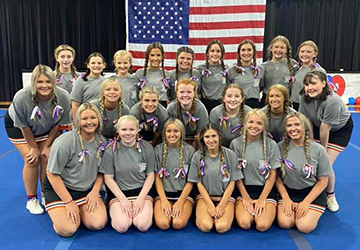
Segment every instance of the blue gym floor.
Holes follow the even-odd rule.
[[[334,167],[337,175],[336,190],[340,209],[336,214],[326,211],[320,220],[318,227],[310,235],[305,235],[293,230],[282,230],[275,223],[270,230],[264,233],[260,233],[255,230],[243,231],[235,223],[229,232],[221,235],[213,231],[207,234],[202,233],[197,229],[193,218],[184,230],[176,231],[171,229],[165,232],[159,230],[153,225],[148,232],[142,233],[132,228],[125,234],[118,234],[111,228],[110,223],[101,231],[90,231],[82,227],[73,237],[65,239],[58,236],[53,232],[51,220],[47,214],[39,215],[30,215],[25,208],[26,197],[22,181],[22,169],[23,163],[19,153],[8,140],[3,123],[3,118],[0,118],[0,205],[0,249],[14,249],[19,250],[26,249],[47,250],[110,249],[120,249],[149,250],[192,249],[205,250],[219,249],[223,250],[232,249],[282,249],[286,250],[299,249],[335,249],[339,250],[360,249],[360,215],[359,211],[360,205],[360,173],[356,168],[360,166],[358,161],[360,152],[360,133],[358,128],[360,124],[360,114],[352,114],[355,125],[350,144],[337,160]],[[5,114],[6,110],[0,110],[0,117]]]

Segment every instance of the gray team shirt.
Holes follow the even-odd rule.
[[[114,175],[114,179],[121,191],[127,191],[143,187],[145,181],[148,174],[154,172],[155,166],[155,155],[154,150],[151,144],[146,141],[141,140],[140,144],[141,152],[140,152],[134,147],[136,146],[128,147],[121,143],[120,148],[114,152],[113,152],[111,147],[107,148],[105,152],[99,172],[100,172],[106,175]]]
[[[334,132],[342,128],[347,122],[350,117],[350,113],[343,101],[335,92],[330,95],[328,95],[326,100],[322,102],[316,99],[312,99],[310,103],[306,103],[304,100],[304,96],[300,96],[300,101],[299,112],[303,113],[315,126],[320,127],[321,123],[332,125],[331,132]]]
[[[309,178],[306,179],[307,173],[302,170],[304,164],[308,163],[307,160],[304,147],[296,147],[290,140],[288,155],[286,159],[292,162],[295,166],[295,170],[291,170],[285,166],[285,170],[286,174],[283,179],[283,183],[288,187],[292,189],[302,189],[306,188],[311,187],[316,184],[318,177],[330,176],[333,172],[332,168],[330,165],[328,157],[325,148],[321,145],[313,141],[309,142],[310,163],[314,168],[314,174],[311,174]],[[283,142],[280,142],[279,145],[281,157],[283,157]]]
[[[150,70],[148,67],[147,72],[145,78],[146,76],[146,85],[144,86],[151,86],[155,87],[158,91],[159,93],[159,97],[160,101],[167,101],[168,99],[168,95],[167,93],[168,89],[166,89],[162,81],[164,77],[161,69],[154,70]],[[144,69],[138,69],[135,74],[137,78],[141,81],[143,77],[143,75]],[[165,69],[165,77],[169,79],[169,73]]]
[[[81,151],[79,136],[75,130],[68,132],[61,135],[55,140],[52,146],[47,167],[47,171],[60,176],[66,187],[78,191],[86,191],[91,189],[98,175],[99,165],[101,162],[101,158],[97,158],[97,151],[100,145],[98,141],[105,142],[105,138],[96,136],[92,142],[87,142],[83,140],[84,149],[89,149],[89,154],[85,154],[85,159],[81,162],[79,162],[79,155]]]
[[[118,81],[120,82],[122,90],[122,99],[127,105],[130,108],[136,104],[139,100],[139,91],[140,91],[138,86],[139,80],[133,73],[129,77],[123,78],[116,76],[115,76]]]
[[[101,84],[105,79],[105,78],[101,76],[98,78],[94,78],[90,76],[87,76],[87,81],[86,81],[81,77],[78,78],[74,83],[74,85],[71,94],[71,100],[76,102],[80,104],[91,101],[98,98],[100,91]]]
[[[283,140],[283,136],[285,132],[285,113],[283,113],[280,117],[276,118],[270,111],[269,128],[269,132],[275,141],[278,142]],[[264,113],[265,114],[267,115],[268,104],[262,108],[261,109]],[[288,114],[291,114],[296,112],[297,111],[290,107],[289,108]]]
[[[262,64],[263,70],[264,68],[264,75],[260,83],[260,86],[263,87],[264,94],[266,94],[270,87],[276,84],[280,84],[284,86],[289,90],[290,85],[289,87],[290,74],[288,66],[287,59],[282,60],[284,61],[278,62],[267,61]],[[293,59],[292,58],[291,62],[294,69],[294,72],[296,72],[298,68],[298,66],[297,62]]]
[[[210,196],[222,196],[226,188],[230,182],[236,181],[242,179],[243,175],[240,169],[237,168],[238,162],[236,155],[233,151],[227,148],[223,147],[225,158],[225,162],[227,165],[228,172],[230,173],[230,179],[226,178],[220,171],[221,165],[220,154],[214,158],[209,156],[206,152],[205,159],[205,168],[204,166],[205,176],[199,176],[201,153],[200,149],[194,153],[191,163],[188,179],[189,182],[197,183],[201,183],[204,185]]]
[[[209,65],[209,69],[212,75],[208,76],[203,75],[203,70],[207,68],[205,64],[199,66],[198,65],[197,69],[202,75],[200,78],[201,96],[203,99],[216,100],[217,100],[221,99],[223,90],[224,90],[228,82],[228,72],[226,76],[225,76],[221,73],[223,70],[223,66],[222,68],[221,64],[214,66]],[[226,65],[225,64],[225,69],[228,70],[230,66]]]
[[[72,90],[74,82],[80,75],[80,73],[79,72],[75,72],[76,76],[77,77],[73,77],[72,73],[61,73],[59,77],[56,79],[56,83],[57,87],[64,89],[70,94]],[[55,69],[54,74],[56,77],[56,71]]]
[[[190,76],[190,70],[183,72],[178,71],[178,80],[176,80],[176,70],[169,71],[170,81],[170,100],[172,100],[176,99],[176,94],[175,90],[177,82],[178,81],[185,78],[191,79],[193,81],[197,84],[197,90],[199,94],[200,92],[200,82],[201,73],[197,70],[193,69],[192,72],[192,76]]]
[[[167,177],[163,177],[162,180],[163,185],[166,192],[175,192],[182,191],[186,183],[186,178],[182,178],[181,173],[176,179],[175,176],[177,175],[179,166],[179,148],[173,148],[168,146],[166,160],[165,165],[170,175]],[[183,157],[183,162],[182,166],[187,175],[188,173],[192,157],[195,151],[193,147],[183,142],[184,146]],[[156,171],[158,171],[162,166],[162,162],[163,142],[155,147]]]
[[[292,102],[299,103],[300,93],[304,86],[303,81],[306,74],[311,71],[310,67],[301,66],[295,75],[295,81],[291,86],[291,95],[290,99]],[[327,74],[324,68],[318,68],[315,70],[321,71],[326,74]]]
[[[241,134],[241,126],[240,128],[236,130],[236,126],[240,123],[240,115],[235,116],[230,118],[227,122],[227,127],[225,131],[224,127],[220,124],[220,117],[224,116],[223,113],[223,104],[221,104],[214,108],[210,113],[210,122],[218,125],[221,133],[223,137],[223,145],[227,147],[229,146],[231,141],[235,138],[239,137]],[[244,105],[244,113],[245,111],[244,117],[251,110],[250,106]],[[233,134],[231,131],[234,129],[234,130]]]
[[[116,131],[115,125],[116,125],[119,118],[119,110],[118,112],[119,105],[117,104],[114,110],[109,110],[104,107],[103,120],[102,118],[103,125],[103,129],[102,134],[107,138],[113,138]],[[130,110],[128,106],[124,103],[123,104],[122,111],[122,115],[128,115],[130,114]],[[90,102],[95,105],[98,109],[100,108],[99,102],[97,99]]]
[[[47,102],[39,101],[38,106],[42,114],[42,118],[37,121],[31,120],[31,116],[34,108],[34,105],[31,96],[31,90],[29,86],[25,88],[20,90],[15,94],[13,101],[8,110],[9,115],[14,122],[14,126],[18,128],[29,127],[35,137],[49,132],[53,126],[58,125],[66,125],[70,124],[71,120],[70,112],[71,106],[70,96],[67,91],[60,88],[56,88],[57,94],[57,105],[62,106],[63,111],[58,118],[52,118],[53,108],[54,110],[54,104],[52,103],[53,97]]]
[[[161,135],[163,128],[164,124],[168,118],[168,113],[166,109],[159,103],[156,111],[150,114],[147,114],[144,112],[145,119],[149,119],[155,116],[158,118],[158,124],[159,124],[156,130],[156,132],[160,133]],[[130,111],[130,115],[132,115],[136,117],[139,121],[140,126],[142,122],[144,122],[141,118],[141,105],[139,101],[138,103],[133,106]],[[149,131],[152,131],[153,125],[151,122],[149,125]]]
[[[263,77],[264,73],[264,71],[260,65],[259,69],[260,67],[260,73],[255,79],[255,77],[250,66],[243,66],[244,70],[242,72],[244,73],[238,73],[235,66],[232,66],[229,70],[229,82],[232,83],[240,85],[244,92],[246,100],[247,99],[254,98],[259,100],[260,96],[259,85],[260,81]]]
[[[194,129],[191,127],[189,122],[190,120],[188,116],[186,115],[186,111],[182,109],[182,113],[181,117],[178,117],[177,111],[178,107],[179,104],[177,100],[172,101],[168,106],[167,108],[168,114],[170,118],[177,118],[182,121],[185,127],[186,131],[186,136],[192,136],[196,135],[196,133],[201,131],[202,127],[206,125],[207,124],[209,120],[207,111],[205,106],[200,100],[196,99],[195,104],[195,109],[194,116],[200,119],[196,121]]]
[[[245,157],[247,164],[246,168],[241,168],[244,176],[244,185],[252,185],[263,186],[266,180],[263,175],[260,174],[260,161],[264,160],[263,153],[263,142],[261,138],[260,140],[253,142],[246,142],[246,146]],[[267,137],[266,145],[267,143],[267,159],[267,163],[270,164],[272,170],[279,168],[282,165],[277,161],[280,156],[279,148],[275,141]],[[240,159],[242,155],[242,141],[244,140],[244,136],[235,139],[230,143],[230,148],[235,151],[236,155]]]

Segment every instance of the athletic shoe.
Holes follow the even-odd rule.
[[[26,208],[27,209],[28,209],[31,214],[33,214],[37,215],[42,214],[44,213],[44,209],[40,206],[38,199],[35,197],[27,201]]]
[[[335,212],[339,210],[339,206],[337,201],[334,195],[330,196],[327,196],[327,206],[328,210],[333,211],[331,212]]]
[[[45,206],[45,199],[44,194],[45,193],[41,192],[41,204],[44,208]]]

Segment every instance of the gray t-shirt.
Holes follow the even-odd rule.
[[[103,129],[102,134],[107,138],[113,138],[115,133],[116,133],[116,129],[115,126],[119,118],[119,113],[118,108],[119,110],[119,105],[117,104],[115,108],[113,110],[109,110],[104,107],[103,118],[102,120],[103,124]],[[128,106],[124,103],[123,104],[122,111],[122,115],[128,115],[130,114],[130,110]],[[90,102],[95,105],[98,109],[100,108],[99,102],[97,99]]]
[[[304,147],[296,147],[290,140],[288,155],[286,159],[293,163],[295,167],[295,170],[291,170],[285,166],[285,170],[286,174],[283,179],[283,183],[288,187],[294,189],[302,189],[306,188],[311,187],[316,184],[318,177],[330,176],[333,172],[332,168],[330,165],[328,157],[325,148],[321,145],[313,141],[310,141],[309,144],[310,162],[307,162],[306,154]],[[314,174],[312,174],[307,178],[308,170],[303,171],[302,168],[307,163],[311,164],[314,168]],[[284,154],[283,149],[283,142],[279,142],[279,147],[282,158]]]
[[[260,174],[261,165],[262,165],[260,161],[264,160],[263,153],[263,142],[261,138],[260,140],[252,142],[246,142],[245,158],[247,162],[247,166],[242,169],[244,177],[244,185],[252,185],[263,186],[266,180],[264,175]],[[267,144],[266,157],[267,157],[266,161],[270,166],[272,171],[273,170],[278,168],[282,165],[277,161],[280,156],[279,148],[275,141],[267,137],[266,146]],[[244,136],[235,139],[231,142],[230,147],[233,151],[234,150],[238,158],[241,159],[242,155],[242,141],[244,140]]]
[[[123,78],[116,76],[115,76],[118,81],[120,82],[122,90],[122,98],[125,104],[130,108],[136,104],[139,100],[139,91],[140,91],[138,86],[139,80],[136,76],[135,74],[131,74],[129,77]]]
[[[243,73],[238,73],[236,68],[237,67],[233,66],[229,69],[229,82],[234,84],[238,84],[243,89],[246,100],[247,99],[253,98],[258,99],[260,98],[260,93],[259,88],[260,81],[263,77],[264,73],[264,71],[261,66],[259,67],[260,71],[259,75],[254,75],[250,66],[243,66]]]
[[[168,99],[168,92],[167,94],[168,89],[166,89],[162,81],[163,77],[164,79],[163,73],[161,69],[154,70],[150,70],[148,67],[147,72],[145,78],[146,76],[146,85],[144,86],[151,86],[155,87],[158,91],[159,93],[159,97],[160,101],[167,101]],[[141,81],[142,81],[144,69],[138,69],[135,74],[137,78]],[[165,76],[168,80],[169,82],[169,75],[168,71],[165,70]]]
[[[156,111],[150,114],[146,114],[144,111],[144,115],[146,120],[156,117],[158,118],[158,126],[156,130],[156,132],[160,133],[161,134],[165,123],[168,118],[168,113],[166,109],[159,103]],[[141,105],[139,101],[138,103],[133,106],[130,111],[130,115],[131,115],[135,116],[138,120],[140,125],[145,121],[141,118]],[[148,123],[148,131],[153,131],[153,123]]]
[[[61,73],[59,77],[56,79],[56,83],[57,87],[64,89],[70,94],[72,90],[74,82],[80,75],[79,71],[74,73],[78,76],[74,77],[73,77],[72,73]],[[54,71],[54,75],[56,76],[56,71]]]
[[[262,64],[263,69],[265,70],[264,72],[264,76],[260,82],[260,86],[264,88],[264,94],[266,94],[270,87],[276,84],[280,84],[286,87],[289,91],[289,87],[290,73],[289,71],[287,59],[285,59],[280,62],[277,62],[267,61]],[[298,67],[298,66],[297,62],[293,59],[291,61],[295,73],[297,71]]]
[[[229,146],[231,141],[235,138],[239,137],[241,134],[241,129],[243,125],[244,124],[240,124],[240,114],[236,116],[232,117],[231,116],[227,123],[226,131],[220,122],[220,117],[224,117],[223,110],[223,104],[216,106],[210,113],[210,122],[218,125],[221,133],[223,137],[223,145],[227,147]],[[252,109],[248,106],[244,105],[244,117],[245,119],[245,115]]]
[[[291,95],[290,99],[292,102],[299,103],[300,93],[304,86],[303,81],[306,74],[311,71],[310,67],[301,66],[295,75],[295,81],[291,86]],[[325,70],[326,69],[320,68],[315,69],[323,72],[323,73],[327,74]]]
[[[168,114],[170,118],[177,118],[182,121],[185,127],[186,131],[186,136],[192,136],[196,135],[196,133],[201,131],[202,127],[206,125],[209,122],[208,115],[205,105],[199,100],[195,100],[195,108],[194,117],[200,119],[195,122],[195,126],[196,127],[192,128],[189,123],[190,119],[185,110],[182,109],[182,113],[181,117],[178,117],[177,111],[178,107],[178,102],[179,101],[175,100],[169,104],[167,108]]]
[[[192,75],[190,78],[190,70],[183,72],[178,71],[178,80],[176,80],[176,70],[169,71],[170,81],[170,100],[172,100],[176,99],[176,94],[175,90],[177,82],[178,81],[185,78],[191,79],[192,81],[196,82],[197,86],[197,90],[199,94],[200,92],[200,82],[201,73],[197,70],[193,69],[192,71]]]
[[[205,156],[204,176],[199,176],[201,153],[200,149],[194,153],[191,163],[188,178],[188,182],[199,183],[201,182],[204,185],[210,196],[222,196],[226,189],[229,183],[235,181],[242,179],[243,175],[240,169],[237,168],[238,162],[236,155],[233,151],[227,148],[223,147],[226,166],[227,164],[227,169],[230,175],[230,178],[226,178],[221,171],[221,165],[220,154],[215,157],[209,156],[207,152]]]
[[[187,178],[182,175],[179,171],[179,149],[177,148],[167,147],[167,154],[166,159],[165,166],[168,171],[170,175],[167,177],[162,177],[162,181],[164,188],[165,192],[175,192],[182,191],[186,183]],[[190,166],[192,157],[195,151],[193,147],[185,143],[184,144],[183,157],[183,161],[182,167],[185,171],[187,176]],[[163,151],[163,142],[155,147],[156,171],[157,171],[162,167]]]
[[[299,112],[303,113],[315,126],[320,127],[321,123],[332,125],[331,132],[334,132],[342,128],[347,122],[350,117],[350,113],[343,101],[336,93],[331,93],[333,94],[328,95],[326,101],[320,101],[316,99],[312,99],[310,103],[306,103],[304,100],[304,96],[300,96],[300,101]]]
[[[20,90],[15,94],[13,101],[8,110],[9,115],[14,122],[14,126],[18,128],[29,127],[35,137],[49,132],[53,126],[58,125],[66,125],[70,124],[71,120],[70,112],[71,106],[70,96],[65,89],[58,88],[56,89],[57,93],[57,104],[61,107],[63,111],[59,112],[59,116],[54,118],[53,117],[54,104],[52,103],[54,96],[48,101],[45,102],[41,101],[38,102],[38,106],[40,110],[41,114],[41,119],[38,118],[37,121],[31,118],[34,107],[35,109],[32,99],[30,86]]]
[[[100,146],[99,141],[106,142],[105,138],[101,136],[99,139],[97,134],[92,142],[87,142],[83,139],[83,145],[85,150],[89,150],[89,154],[85,154],[83,162],[79,162],[80,158],[81,149],[79,136],[76,131],[70,131],[59,136],[54,142],[52,146],[47,166],[47,171],[60,176],[66,187],[78,191],[86,191],[91,189],[98,175],[99,166],[101,164],[101,157],[97,158],[97,152]]]
[[[274,117],[274,116],[270,111],[269,128],[269,132],[275,141],[278,142],[283,140],[283,136],[285,132],[285,115],[284,111],[283,114],[279,117]],[[267,115],[268,105],[265,105],[261,110]],[[288,114],[291,114],[296,112],[297,111],[290,107],[289,106]]]
[[[220,72],[224,72],[223,68],[221,64],[214,66],[210,65],[208,70],[211,72],[211,75],[207,76],[203,74],[204,70],[206,69],[206,65],[205,64],[197,66],[197,70],[201,73],[200,81],[201,91],[200,91],[202,99],[217,100],[221,99],[222,95],[222,93],[228,83],[228,72],[225,76]],[[226,65],[225,64],[225,69],[228,70],[230,66]]]
[[[105,152],[99,172],[100,172],[106,175],[114,175],[114,179],[121,191],[127,191],[143,187],[145,181],[148,174],[154,172],[155,168],[155,155],[153,147],[147,141],[141,140],[139,143],[141,150],[141,152],[133,146],[132,147],[128,147],[124,145],[120,142],[120,148],[114,152],[113,152],[111,147],[107,148]]]
[[[80,104],[91,101],[98,98],[100,92],[101,84],[106,78],[105,79],[102,75],[98,78],[94,78],[90,76],[87,76],[87,81],[86,81],[81,77],[78,78],[74,83],[74,85],[71,94],[71,100],[76,102]]]

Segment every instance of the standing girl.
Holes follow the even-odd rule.
[[[113,63],[115,66],[116,76],[121,85],[122,93],[122,99],[126,105],[130,108],[134,105],[139,101],[139,88],[138,86],[139,80],[132,72],[132,56],[130,52],[123,50],[119,50],[114,54],[113,59]]]
[[[155,199],[154,212],[154,216],[157,227],[163,230],[167,230],[171,225],[176,229],[181,229],[185,227],[191,215],[192,209],[194,202],[193,198],[191,194],[193,183],[187,182],[187,176],[192,156],[195,151],[193,147],[184,142],[185,129],[181,121],[175,118],[170,118],[165,124],[163,134],[164,142],[156,146],[155,150],[157,167],[157,174],[155,177],[155,184],[158,195]]]
[[[222,96],[223,104],[216,107],[211,111],[210,116],[210,122],[217,124],[219,124],[220,131],[224,137],[223,144],[224,146],[228,147],[233,139],[239,137],[241,134],[241,129],[243,125],[244,117],[251,109],[249,106],[244,105],[244,93],[241,87],[237,84],[230,84],[225,87]]]
[[[341,98],[337,94],[332,92],[327,82],[327,76],[322,72],[315,69],[304,76],[304,87],[301,93],[299,111],[305,115],[312,123],[313,127],[314,139],[320,141],[320,144],[324,146],[327,152],[330,162],[332,167],[339,154],[344,150],[350,140],[351,135],[353,128],[353,124],[351,116],[347,108]],[[326,190],[327,194],[327,206],[330,211],[334,212],[338,210],[339,206],[336,200],[334,191],[335,181],[335,174],[330,174],[328,185]]]
[[[299,47],[297,53],[299,60],[299,64],[300,68],[295,75],[295,82],[291,86],[291,95],[290,99],[295,110],[299,110],[299,104],[300,92],[304,86],[303,82],[305,74],[316,68],[321,71],[322,70],[326,75],[326,72],[317,62],[318,47],[312,40],[308,40],[301,43]]]
[[[77,79],[80,74],[77,72],[75,67],[73,64],[73,62],[75,58],[75,52],[74,48],[66,44],[62,44],[64,45],[60,45],[55,49],[54,53],[55,61],[56,59],[55,72],[56,76],[55,77],[57,86],[64,89],[68,91],[69,95],[71,93],[73,86],[74,81]]]
[[[187,142],[192,145],[196,148],[196,141],[203,126],[208,123],[208,114],[206,108],[196,96],[196,90],[197,86],[195,82],[185,78],[179,81],[176,86],[176,90],[177,100],[170,103],[167,109],[169,116],[173,118],[177,118],[182,121],[185,127],[186,131],[185,137]]]
[[[286,88],[283,85],[277,84],[269,88],[269,90],[267,93],[265,102],[266,106],[261,109],[266,115],[268,119],[269,123],[269,136],[277,142],[281,141],[283,139],[284,131],[285,118],[288,114],[296,112],[290,105],[289,94]]]
[[[146,86],[151,86],[156,88],[159,94],[159,99],[161,104],[165,107],[167,106],[167,101],[169,100],[168,95],[169,87],[170,89],[168,74],[164,67],[164,49],[161,43],[155,42],[150,44],[147,48],[145,56],[145,61],[144,68],[139,70],[134,74],[140,79],[139,86],[141,89]]]
[[[237,222],[240,227],[245,230],[250,229],[251,225],[255,222],[257,231],[267,231],[271,226],[275,218],[277,202],[277,193],[274,185],[276,178],[276,169],[280,167],[280,163],[276,161],[280,156],[279,150],[277,144],[271,139],[267,137],[267,132],[268,122],[264,113],[260,109],[256,109],[249,112],[245,118],[245,124],[242,136],[233,140],[229,147],[234,150],[240,161],[239,167],[241,168],[244,175],[243,181],[237,182],[237,188],[236,193],[241,195],[237,197],[235,213]]]
[[[281,177],[277,177],[276,185],[281,197],[277,212],[277,220],[280,227],[288,229],[295,225],[301,233],[309,233],[314,230],[321,216],[325,212],[326,200],[325,188],[328,182],[328,176],[333,173],[325,149],[317,143],[309,139],[311,136],[311,130],[309,122],[303,114],[299,113],[294,113],[286,117],[284,139],[279,145],[282,158]]]
[[[163,128],[164,123],[168,118],[168,114],[166,110],[159,102],[159,94],[155,87],[144,87],[140,92],[140,101],[130,109],[130,114],[136,117],[140,123],[140,134],[144,140],[149,141],[151,145],[156,146],[161,139],[161,132]]]
[[[106,150],[102,166],[100,170],[105,176],[105,182],[108,188],[109,211],[111,219],[111,225],[118,233],[125,233],[132,224],[141,231],[144,232],[148,230],[152,224],[153,206],[153,195],[151,190],[154,180],[155,156],[153,148],[149,143],[138,138],[139,125],[138,120],[133,116],[127,115],[120,118],[118,122],[118,131],[120,142],[114,141],[112,150]],[[115,146],[119,142],[119,147]]]
[[[244,98],[246,98],[245,104],[253,108],[260,108],[260,101],[259,103],[260,95],[260,88],[259,86],[260,80],[263,76],[264,70],[256,66],[256,53],[257,53],[255,45],[251,40],[246,39],[238,45],[237,54],[237,62],[229,70],[229,79],[230,83],[235,83],[240,85],[244,92]]]
[[[99,97],[100,88],[101,84],[104,79],[103,75],[103,71],[106,65],[104,57],[98,52],[93,52],[95,53],[90,54],[85,63],[87,67],[86,73],[75,81],[73,89],[71,93],[71,106],[71,112],[73,118],[80,104],[96,99]]]
[[[294,81],[294,76],[296,71],[298,67],[297,63],[292,57],[292,49],[289,41],[286,37],[279,35],[272,40],[267,50],[268,61],[265,62],[261,65],[264,69],[264,75],[260,82],[260,86],[263,91],[263,95],[261,101],[261,108],[265,105],[266,94],[271,86],[277,84],[284,85],[289,92],[291,85]]]
[[[20,153],[24,161],[23,178],[26,193],[28,197],[26,207],[32,214],[41,214],[45,211],[39,204],[37,197],[37,193],[38,173],[40,173],[40,182],[43,186],[46,170],[46,166],[50,152],[51,146],[54,140],[59,134],[59,125],[68,125],[71,121],[70,112],[70,96],[66,91],[60,88],[56,88],[54,73],[50,67],[40,64],[35,67],[32,73],[31,80],[31,86],[20,90],[16,94],[5,118],[5,128],[10,141],[17,149]]]
[[[182,46],[177,50],[176,55],[176,66],[175,70],[169,72],[170,78],[170,100],[172,100],[176,99],[176,86],[179,80],[186,78],[186,79],[190,79],[192,81],[196,82],[197,86],[198,86],[197,90],[199,90],[199,80],[201,75],[199,71],[193,69],[194,53],[194,52],[191,48],[186,46]]]
[[[197,183],[197,187],[200,194],[196,197],[196,226],[203,232],[209,232],[215,224],[217,233],[224,233],[230,230],[234,215],[234,207],[235,199],[231,196],[234,189],[235,182],[243,178],[241,171],[235,167],[238,165],[236,154],[231,150],[221,146],[220,142],[222,138],[216,124],[209,123],[201,130],[199,140],[203,148],[195,153],[192,159],[188,179],[189,182]]]
[[[100,92],[98,100],[93,100],[92,103],[99,109],[101,117],[101,122],[103,123],[103,127],[102,134],[108,139],[115,138],[116,130],[115,126],[119,118],[124,115],[129,115],[130,111],[129,107],[123,102],[121,97],[122,91],[121,85],[115,77],[110,77],[103,81],[101,85]]]
[[[86,102],[80,106],[76,114],[74,121],[74,130],[63,134],[55,141],[51,151],[47,168],[47,177],[44,183],[44,189],[46,205],[46,209],[53,223],[53,227],[56,233],[64,237],[69,237],[73,235],[79,227],[81,221],[88,228],[92,230],[100,230],[105,227],[107,220],[106,208],[100,197],[99,192],[103,182],[103,175],[98,173],[99,168],[105,148],[105,139],[100,135],[102,127],[99,113],[95,106]]]
[[[207,46],[205,54],[206,54],[206,64],[200,65],[197,69],[201,72],[200,85],[201,100],[207,108],[209,114],[213,108],[221,103],[221,94],[225,87],[228,82],[228,74],[227,70],[229,67],[224,62],[225,53],[225,49],[221,41],[217,40],[212,40]]]

